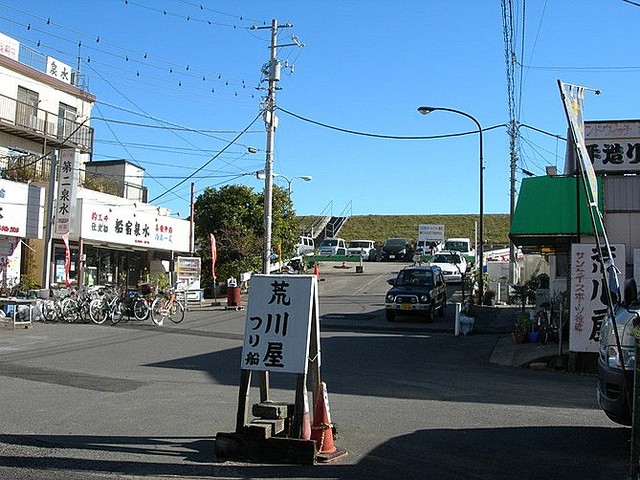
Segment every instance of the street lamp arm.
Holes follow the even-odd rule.
[[[422,106],[417,109],[420,114],[426,115],[434,111],[446,111],[459,114],[468,118],[473,121],[476,125],[481,135],[482,133],[482,128],[478,120],[473,116],[463,111],[451,108],[445,107],[438,107]]]

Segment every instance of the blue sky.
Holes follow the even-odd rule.
[[[517,119],[522,125],[518,153],[517,188],[525,170],[541,176],[547,165],[563,166],[567,126],[556,79],[601,90],[599,97],[589,92],[585,98],[585,120],[634,119],[640,118],[638,29],[640,7],[624,0],[529,0],[523,13],[522,1],[479,0],[337,1],[309,2],[289,0],[223,2],[208,0],[12,0],[0,0],[0,31],[25,45],[76,67],[78,58],[90,92],[97,96],[91,125],[95,128],[95,160],[125,158],[145,168],[149,198],[188,217],[191,181],[198,195],[205,187],[241,183],[261,191],[265,184],[252,173],[265,167],[266,131],[259,114],[265,85],[260,70],[269,58],[269,29],[250,29],[251,25],[270,26],[272,18],[294,27],[279,29],[279,44],[290,44],[292,33],[305,45],[277,49],[283,67],[276,98],[279,122],[275,138],[274,171],[287,177],[312,176],[312,182],[292,179],[292,198],[298,214],[457,214],[478,212],[478,134],[419,140],[379,138],[372,136],[426,137],[475,131],[475,124],[464,116],[442,111],[423,116],[416,112],[420,105],[452,108],[472,114],[484,128],[484,213],[509,213],[509,138],[503,125],[509,122],[502,3],[513,3],[513,44],[517,61],[513,86]],[[285,188],[288,182],[276,177],[275,183]],[[248,130],[233,144],[228,144],[244,129]]]

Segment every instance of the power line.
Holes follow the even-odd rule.
[[[451,134],[447,134],[428,136],[404,136],[380,134],[358,131],[334,126],[304,117],[289,111],[279,106],[276,106],[277,109],[297,119],[325,128],[349,134],[374,138],[398,140],[425,140],[456,137],[477,134],[477,130]],[[502,127],[506,127],[506,124],[498,124],[493,126],[482,128],[483,131],[487,131]]]
[[[181,181],[176,184],[172,187],[161,194],[151,199],[149,203],[151,203],[169,193],[179,186],[183,184],[192,177],[203,169],[222,154],[230,147],[235,144],[236,141],[250,129],[253,125],[262,115],[264,111],[260,111],[258,114],[246,128],[241,132],[231,141],[217,154],[215,155],[192,173]]]

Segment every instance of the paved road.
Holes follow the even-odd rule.
[[[0,384],[3,407],[0,411],[0,478],[58,479],[115,478],[323,478],[546,479],[623,478],[627,467],[629,431],[610,423],[595,405],[594,377],[547,371],[534,371],[494,365],[488,361],[499,336],[485,333],[462,338],[413,322],[389,324],[383,320],[381,306],[387,280],[401,264],[365,264],[363,274],[324,263],[321,267],[322,374],[328,385],[332,415],[340,433],[336,444],[349,450],[349,456],[337,463],[307,467],[245,464],[218,460],[214,453],[215,433],[234,430],[237,403],[240,357],[245,312],[213,307],[191,312],[182,324],[156,327],[149,323],[130,322],[116,326],[37,324],[31,329],[0,331]],[[294,379],[272,376],[274,397],[290,400]]]

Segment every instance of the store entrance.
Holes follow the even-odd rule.
[[[86,255],[86,264],[84,270],[83,284],[86,286],[94,285],[117,284],[131,288],[135,288],[143,279],[144,270],[148,267],[147,252],[117,250],[87,245],[85,249]]]

